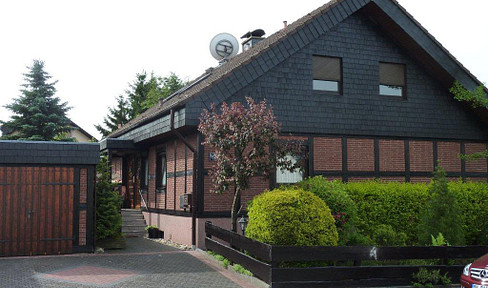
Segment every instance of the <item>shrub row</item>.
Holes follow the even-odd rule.
[[[440,207],[438,200],[434,200],[432,195],[439,195],[434,184],[368,181],[343,183],[339,181],[329,181],[319,176],[305,180],[293,187],[287,186],[259,195],[253,199],[249,206],[250,223],[247,231],[249,237],[272,244],[303,245],[316,245],[334,239],[326,245],[333,245],[338,240],[338,245],[374,245],[395,246],[428,244],[425,239],[430,243],[430,235],[424,235],[430,226],[435,227],[437,222],[418,226],[422,221],[422,215],[433,214],[431,206]],[[447,184],[449,195],[454,193],[461,216],[456,218],[461,223],[454,223],[449,227],[460,226],[465,239],[453,239],[452,244],[464,243],[468,245],[488,245],[488,185],[483,183],[455,181]],[[330,230],[330,223],[336,224],[337,232]],[[443,217],[448,226],[453,221]],[[325,206],[318,202],[319,198],[325,202]],[[452,238],[445,231],[444,236]],[[312,198],[310,192],[317,196]],[[331,216],[324,216],[322,212]]]
[[[383,183],[375,181],[344,183],[347,192],[356,204],[358,215],[356,224],[359,230],[366,235],[374,235],[377,228],[383,225],[389,225],[399,233],[403,232],[407,235],[406,240],[408,245],[418,245],[418,226],[420,217],[431,197],[429,190],[430,184],[392,183]],[[461,213],[461,225],[464,231],[466,245],[488,245],[488,220],[488,183],[480,183],[456,181],[448,183],[448,189],[455,193]]]

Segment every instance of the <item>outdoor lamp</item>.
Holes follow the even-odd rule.
[[[244,219],[244,215],[242,215],[238,222],[241,228],[243,236],[244,234],[245,236],[245,232],[248,222],[248,221],[245,217]]]

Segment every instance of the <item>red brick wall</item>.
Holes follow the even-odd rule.
[[[374,171],[374,139],[364,139],[348,138],[347,141],[347,162],[349,171]]]
[[[215,212],[230,211],[232,206],[233,196],[233,189],[229,189],[229,190],[222,194],[218,194],[213,192],[210,192],[212,188],[212,184],[209,176],[205,176],[204,181],[205,181],[204,192],[204,211],[209,212]],[[247,208],[247,202],[248,202],[257,195],[260,194],[269,189],[269,181],[264,177],[253,177],[250,181],[250,188],[245,190],[241,195],[241,205],[243,206],[243,210]]]
[[[151,147],[148,152],[148,167],[149,165],[148,173],[149,177],[147,195],[147,205],[151,208],[156,208],[155,190],[156,188],[156,147]]]
[[[170,141],[168,142],[167,143],[166,149],[167,165],[167,173],[170,174],[174,174],[175,172],[175,161],[177,161],[174,154],[175,148],[175,141]],[[174,197],[175,191],[174,178],[172,177],[168,177],[167,180],[166,201],[166,209],[171,210],[174,208],[175,201]]]
[[[370,177],[357,177],[353,176],[348,178],[348,181],[353,182],[355,182],[368,181],[376,179],[372,176]]]
[[[381,176],[380,181],[385,182],[405,182],[405,177],[382,177]]]
[[[79,246],[85,246],[87,243],[87,211],[85,210],[80,210],[79,213],[79,229],[78,233],[79,241]],[[80,204],[86,204],[87,202],[87,182],[88,180],[87,169],[80,169]]]
[[[314,161],[313,166],[315,171],[342,171],[342,138],[328,138],[318,137],[313,139],[313,150],[314,154],[313,161]]]
[[[401,172],[405,171],[405,159],[404,140],[379,140],[379,165],[380,171]]]
[[[439,163],[447,172],[461,172],[461,159],[459,158],[461,143],[457,142],[445,142],[439,141],[437,144],[437,151]]]
[[[410,166],[410,171],[421,172],[430,172],[434,169],[433,165],[434,161],[433,156],[433,141],[409,141]]]
[[[467,181],[476,182],[487,182],[487,178],[486,177],[480,178],[482,177],[472,177],[470,178],[466,178]]]
[[[204,176],[204,211],[208,212],[211,211],[230,211],[232,203],[233,197],[233,192],[227,191],[221,194],[216,194],[218,193],[211,192],[212,184],[209,176]]]
[[[431,180],[431,178],[427,177],[411,177],[410,180],[411,183],[429,183]]]
[[[193,153],[181,140],[177,139],[175,146],[175,138],[165,143],[149,148],[148,152],[150,181],[148,187],[148,197],[149,201],[148,205],[152,208],[165,209],[165,201],[167,201],[166,206],[166,210],[184,210],[179,208],[180,195],[193,192],[193,188],[192,184],[193,178],[192,172],[193,168]],[[166,149],[167,169],[168,178],[167,179],[166,193],[155,193],[156,189],[156,170],[157,152],[160,149]],[[186,138],[189,143],[196,147],[196,133],[195,135],[191,135]],[[182,175],[177,177],[176,178],[176,188],[175,185],[175,175]],[[184,174],[187,170],[186,183]],[[175,156],[175,148],[176,146],[176,159]],[[185,156],[185,149],[186,151],[186,159]]]
[[[87,169],[80,169],[80,203],[82,204],[86,204],[87,202]]]
[[[466,172],[486,172],[487,170],[487,160],[484,158],[480,159],[474,160],[466,160]],[[482,143],[465,143],[465,152],[466,154],[470,154],[480,152],[486,150],[486,144]]]

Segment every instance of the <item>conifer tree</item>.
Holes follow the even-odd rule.
[[[103,123],[105,127],[100,124],[94,126],[104,137],[117,129],[119,125],[123,125],[130,121],[129,113],[130,115],[130,109],[128,101],[121,95],[116,98],[117,102],[116,107],[108,107],[109,111],[108,115],[104,118]]]
[[[117,129],[119,125],[123,125],[136,117],[143,112],[157,104],[160,100],[169,96],[187,84],[173,73],[166,77],[155,76],[153,72],[149,75],[144,71],[136,74],[136,80],[129,84],[129,88],[125,90],[125,95],[120,95],[117,99],[117,106],[109,108],[109,113],[104,119],[103,123],[94,126],[104,137]]]
[[[431,195],[431,199],[426,204],[425,208],[421,215],[418,230],[418,237],[421,244],[430,244],[433,237],[437,237],[441,233],[450,245],[460,245],[464,244],[464,231],[462,227],[461,212],[455,193],[448,188],[446,173],[442,167],[437,166],[434,173],[434,178],[429,187],[429,191]]]
[[[67,102],[61,102],[60,98],[55,96],[56,90],[54,86],[58,81],[49,82],[52,77],[44,70],[44,62],[39,60],[34,60],[33,65],[28,68],[29,72],[24,74],[24,78],[26,83],[22,85],[21,95],[10,104],[4,106],[14,114],[8,122],[1,121],[3,128],[14,132],[1,138],[6,139],[14,139],[34,141],[53,141],[60,134],[70,131],[70,121],[66,114],[71,108],[67,106]]]

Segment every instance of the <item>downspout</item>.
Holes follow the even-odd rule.
[[[193,191],[192,192],[191,202],[192,222],[192,246],[195,250],[196,246],[196,225],[197,207],[196,203],[197,203],[196,199],[197,191],[198,185],[197,187],[198,164],[198,150],[191,146],[189,142],[185,139],[181,133],[175,129],[174,124],[174,109],[170,109],[170,129],[185,145],[193,154],[193,164],[192,187]],[[198,142],[195,147],[198,148]]]

